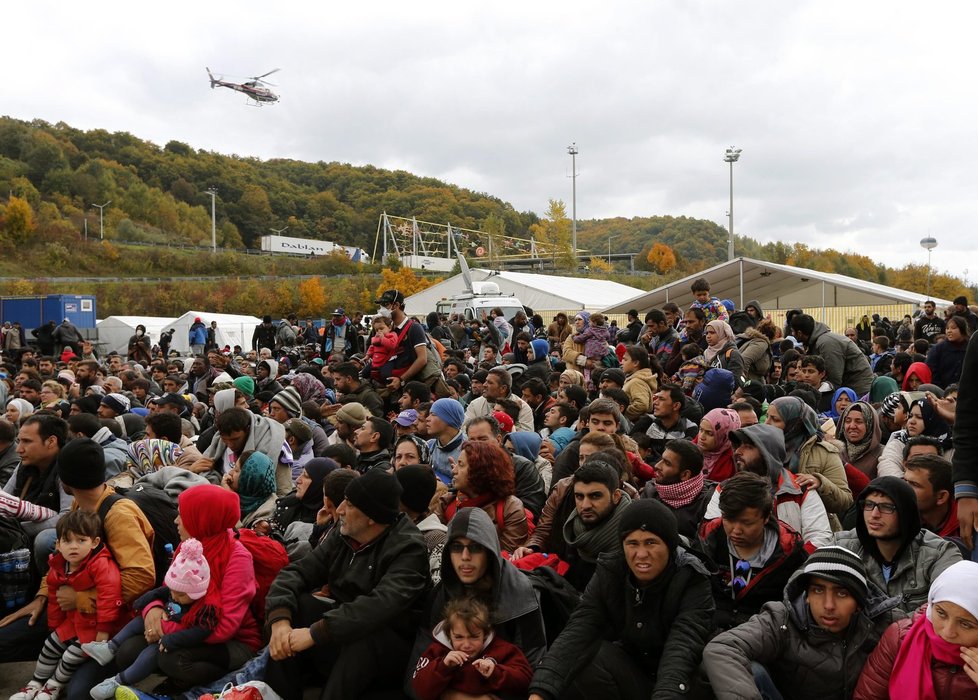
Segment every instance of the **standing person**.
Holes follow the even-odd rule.
[[[56,346],[62,349],[69,348],[73,351],[75,355],[81,357],[82,353],[81,347],[82,335],[78,328],[66,317],[58,327],[52,332],[52,337]]]
[[[207,329],[200,317],[195,317],[193,322],[190,327],[188,333],[188,342],[190,346],[192,354],[198,356],[204,354],[207,341]]]
[[[858,396],[867,394],[872,384],[873,372],[868,359],[854,342],[842,335],[831,332],[826,325],[815,321],[811,315],[801,313],[792,317],[790,324],[796,338],[805,345],[807,355],[820,355],[825,362],[826,380],[834,387],[846,386],[854,390]]]
[[[952,479],[954,483],[954,496],[958,510],[959,528],[960,534],[967,547],[973,551],[971,559],[976,560],[975,548],[976,542],[975,533],[978,528],[978,462],[973,458],[978,452],[978,334],[973,334],[969,342],[962,372],[953,431],[953,443],[956,448],[952,460]]]
[[[48,356],[53,356],[55,353],[55,341],[53,336],[56,326],[54,320],[50,320],[45,324],[34,329],[30,332],[36,339],[41,355]]]
[[[31,681],[11,698],[15,700],[55,700],[74,673],[87,659],[80,646],[86,642],[106,640],[117,628],[122,607],[120,571],[101,539],[102,524],[96,514],[76,509],[60,520],[57,526],[56,552],[52,556],[47,578],[48,590],[57,590],[64,585],[77,593],[84,593],[94,598],[96,608],[90,613],[78,609],[62,610],[57,598],[48,601],[48,625],[52,632],[45,641]]]
[[[160,352],[164,359],[169,358],[170,348],[175,330],[176,329],[172,328],[161,333],[159,341]]]
[[[969,334],[975,333],[978,328],[978,315],[971,311],[968,304],[968,298],[962,295],[955,298],[953,302],[953,311],[952,316],[960,316],[966,319]]]
[[[209,352],[218,348],[216,333],[217,334],[217,320],[211,322],[206,331],[206,340],[204,350],[205,353]]]
[[[140,324],[136,326],[134,334],[129,339],[128,344],[127,359],[131,362],[139,363],[148,366],[152,359],[151,348],[151,340],[147,333],[144,325]]]
[[[966,319],[960,316],[953,316],[946,322],[945,340],[936,344],[930,348],[927,356],[926,365],[931,371],[934,384],[942,388],[960,381],[962,369],[970,335]]]
[[[714,607],[707,569],[699,558],[682,548],[674,515],[659,501],[643,499],[628,505],[617,528],[623,552],[600,558],[596,573],[567,624],[537,668],[530,684],[530,700],[554,700],[565,697],[634,700],[687,694],[691,688],[703,646],[711,632]]]
[[[356,350],[356,345],[354,341],[356,333],[352,321],[347,317],[343,308],[336,308],[332,314],[331,321],[325,328],[322,337],[322,355],[325,360],[337,354],[347,360]]]
[[[264,315],[261,323],[255,327],[252,337],[252,350],[259,351],[266,348],[272,352],[275,348],[275,338],[276,330],[270,315]],[[206,342],[206,335],[203,340]]]
[[[911,618],[893,623],[884,634],[879,644],[867,660],[853,697],[857,700],[891,699],[896,700],[975,700],[978,696],[978,564],[971,562],[958,562],[942,573],[934,582],[927,596],[927,603]]]
[[[913,336],[914,340],[923,339],[927,340],[929,344],[934,344],[936,336],[943,334],[945,331],[945,321],[935,313],[936,305],[934,301],[928,299],[924,302],[923,313],[918,319],[914,325],[914,331]]]

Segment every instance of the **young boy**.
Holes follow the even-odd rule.
[[[714,320],[728,321],[728,313],[726,308],[717,297],[712,297],[710,293],[711,289],[709,282],[704,278],[699,278],[692,283],[691,288],[695,301],[691,303],[690,308],[698,308],[702,309],[706,317],[704,325]]]
[[[434,641],[419,660],[412,681],[415,692],[421,700],[438,700],[445,693],[453,691],[471,696],[504,695],[525,697],[532,675],[532,670],[523,652],[514,645],[494,636],[487,607],[475,598],[452,599],[446,606],[443,620],[433,630]]]
[[[11,700],[55,700],[76,670],[88,659],[80,646],[86,642],[107,640],[116,629],[123,606],[121,594],[121,579],[119,569],[101,539],[102,523],[97,514],[76,509],[65,515],[56,525],[56,552],[51,556],[47,582],[49,591],[56,591],[62,586],[68,586],[78,592],[95,590],[95,612],[63,611],[54,595],[49,598],[48,622],[51,633],[45,642],[30,683],[11,696]]]

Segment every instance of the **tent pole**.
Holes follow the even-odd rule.
[[[825,294],[826,289],[825,287],[825,283],[824,279],[821,283],[822,301],[822,320],[821,318],[822,323],[826,323],[826,310],[825,301],[826,303]]]
[[[744,293],[744,275],[743,260],[742,256],[739,260],[739,279],[740,283],[739,288],[739,304],[738,309],[742,310],[745,308]]]

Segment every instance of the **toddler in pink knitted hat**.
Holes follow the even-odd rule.
[[[121,644],[128,639],[145,633],[144,617],[149,610],[161,606],[164,610],[162,625],[163,635],[159,642],[146,646],[132,664],[115,676],[105,680],[89,692],[95,700],[107,700],[114,697],[117,687],[132,685],[159,671],[158,658],[161,652],[199,645],[212,634],[215,622],[212,615],[195,615],[197,603],[205,597],[210,581],[210,569],[199,540],[191,538],[182,542],[164,578],[164,585],[138,598],[134,606],[140,614],[110,640],[82,645],[82,650],[101,665],[105,665],[114,659]]]

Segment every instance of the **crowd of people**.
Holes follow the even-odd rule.
[[[545,320],[528,308],[509,319],[498,308],[480,318],[412,317],[399,290],[384,291],[369,325],[337,308],[323,329],[291,317],[258,325],[249,348],[217,346],[216,326],[198,318],[189,331],[187,356],[170,349],[172,330],[155,345],[139,326],[126,352],[102,354],[79,334],[47,327],[37,348],[5,328],[0,376],[0,604],[0,661],[36,660],[33,675],[10,700],[219,696],[223,688],[251,683],[258,695],[296,700],[315,686],[324,698],[764,698],[978,698],[978,564],[974,555],[978,505],[978,318],[962,296],[941,316],[929,300],[917,319],[864,318],[840,335],[801,310],[790,311],[782,328],[755,300],[738,309],[699,279],[688,310],[669,303],[619,325],[585,310]]]

